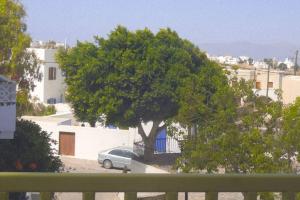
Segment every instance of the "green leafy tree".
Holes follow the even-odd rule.
[[[182,89],[186,92],[182,92],[181,103],[179,114],[176,119],[184,127],[191,122],[197,126],[197,134],[192,137],[187,137],[182,148],[182,156],[177,162],[177,166],[186,172],[204,170],[208,173],[219,173],[221,168],[226,173],[240,173],[244,174],[261,173],[290,172],[291,168],[291,158],[295,156],[296,148],[291,149],[291,138],[295,139],[295,128],[290,127],[282,116],[282,102],[274,102],[265,97],[258,96],[252,91],[253,83],[243,80],[239,80],[235,77],[227,83],[219,82],[217,78],[214,78],[215,72],[206,77],[201,76],[200,72],[197,82],[192,85],[199,84],[196,90],[192,90],[189,83]],[[209,99],[206,99],[203,91],[208,88],[215,88]],[[272,199],[274,195],[267,193],[261,193],[261,199]],[[282,124],[286,124],[290,133],[281,130]],[[200,80],[208,84],[202,89]],[[294,141],[295,146],[299,140],[298,139]],[[289,150],[294,153],[288,154]],[[188,102],[194,99],[196,99],[192,102]]]
[[[19,1],[15,0],[0,0],[0,74],[5,76],[17,82],[18,87],[17,98],[17,106],[18,116],[23,115],[26,111],[27,105],[30,105],[29,99],[29,92],[34,89],[34,80],[41,78],[39,71],[38,61],[35,55],[31,52],[26,49],[30,46],[31,38],[26,32],[26,25],[24,22],[24,18],[26,14],[24,9],[22,5]]]
[[[281,63],[278,65],[278,69],[283,70],[287,70],[287,65],[285,63]]]
[[[22,120],[18,120],[16,126],[15,136],[13,140],[0,140],[0,150],[1,154],[0,161],[0,171],[5,172],[58,172],[62,166],[62,163],[57,155],[57,153],[51,146],[55,143],[47,132],[41,130],[40,126],[29,121]],[[10,193],[10,199],[25,199],[25,193]]]
[[[56,110],[54,105],[44,105],[43,103],[39,103],[34,100],[30,100],[30,98],[28,92],[25,90],[19,90],[18,92],[17,90],[16,103],[17,101],[16,109],[16,113],[18,117],[25,115],[36,116],[40,116],[51,115],[56,113]]]
[[[0,161],[0,171],[14,171],[53,172],[58,171],[62,164],[55,150],[51,146],[55,143],[47,132],[41,130],[40,126],[32,122],[24,120],[18,120],[16,126],[15,136],[13,140],[0,140],[0,150],[1,154]]]
[[[298,153],[300,150],[300,98],[298,97],[293,104],[288,105],[283,111],[282,123],[280,131],[280,138],[278,144],[279,149],[279,153],[285,158],[286,163],[288,166],[287,170],[291,173],[295,173],[296,169],[293,161],[297,158],[298,162],[300,157]]]
[[[160,127],[161,122],[176,115],[179,107],[178,96],[178,88],[183,84],[184,80],[200,70],[202,66],[208,64],[209,62],[204,53],[188,41],[180,38],[177,33],[168,29],[161,29],[156,35],[147,29],[130,32],[126,28],[119,26],[109,34],[107,39],[96,37],[96,43],[78,43],[76,47],[59,53],[57,59],[61,67],[66,73],[66,82],[68,86],[68,98],[73,107],[78,118],[87,121],[92,125],[100,118],[107,124],[113,124],[118,126],[137,127],[145,145],[145,156],[146,160],[152,157],[154,150],[154,142]],[[142,128],[142,123],[153,121],[153,126],[148,136]]]
[[[38,67],[38,62],[34,54],[26,50],[30,45],[31,40],[30,36],[26,32],[26,25],[24,22],[24,18],[26,14],[22,4],[15,0],[0,0],[0,73],[8,77],[17,82],[20,89],[24,89],[29,90],[34,88],[33,80],[39,78]]]

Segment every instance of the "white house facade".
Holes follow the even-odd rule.
[[[63,44],[58,44],[56,43],[51,46],[47,44],[49,43],[37,42],[32,44],[28,51],[34,52],[37,57],[39,61],[40,70],[41,76],[41,80],[35,80],[35,86],[34,91],[31,92],[31,96],[41,102],[46,104],[50,104],[63,103],[65,100],[65,96],[66,86],[64,82],[64,77],[62,72],[59,67],[57,62],[55,60],[55,55],[59,47],[63,47]]]

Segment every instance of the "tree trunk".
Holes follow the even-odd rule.
[[[145,146],[144,153],[144,160],[145,162],[149,162],[153,161],[154,155],[154,144],[155,140],[150,140],[148,137],[144,142]]]
[[[146,134],[142,126],[142,121],[139,125],[138,128],[138,132],[141,136],[143,140],[145,146],[144,147],[144,159],[146,162],[150,162],[153,160],[154,154],[154,146],[156,137],[160,129],[165,128],[163,127],[159,127],[159,124],[163,121],[158,121],[154,120],[153,123],[153,125],[150,132],[148,136]]]

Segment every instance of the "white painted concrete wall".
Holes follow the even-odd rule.
[[[70,105],[65,103],[57,103],[56,105],[55,103],[56,114],[67,114],[72,113],[72,109]]]
[[[143,163],[133,160],[131,162],[131,173],[157,173],[168,174],[169,172],[153,166],[149,165],[147,165]]]
[[[51,138],[57,141],[57,145],[52,146],[58,150],[59,146],[58,147],[59,141],[59,132],[75,132],[75,157],[77,158],[93,160],[97,160],[98,152],[111,148],[121,146],[133,146],[133,134],[131,134],[129,130],[112,129],[100,127],[95,128],[89,127],[84,127],[65,125],[57,125],[64,123],[63,121],[58,123],[59,122],[50,122],[40,121],[36,118],[35,122],[41,126],[44,131],[51,133]]]
[[[268,93],[268,97],[274,101],[278,101],[278,95],[277,95],[275,90],[273,89],[269,89]],[[256,90],[258,89],[253,89],[253,90],[257,95],[262,96],[266,96],[267,91],[266,89]]]

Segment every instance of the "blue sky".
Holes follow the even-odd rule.
[[[34,39],[41,40],[52,40],[63,41],[67,39],[68,43],[73,44],[78,40],[87,40],[92,41],[94,35],[106,36],[115,27],[119,24],[127,27],[132,30],[139,29],[147,27],[154,31],[164,27],[169,27],[175,30],[183,37],[188,39],[197,44],[206,43],[240,42],[267,43],[292,43],[300,44],[300,0],[21,0],[27,11],[27,16],[28,31]]]

